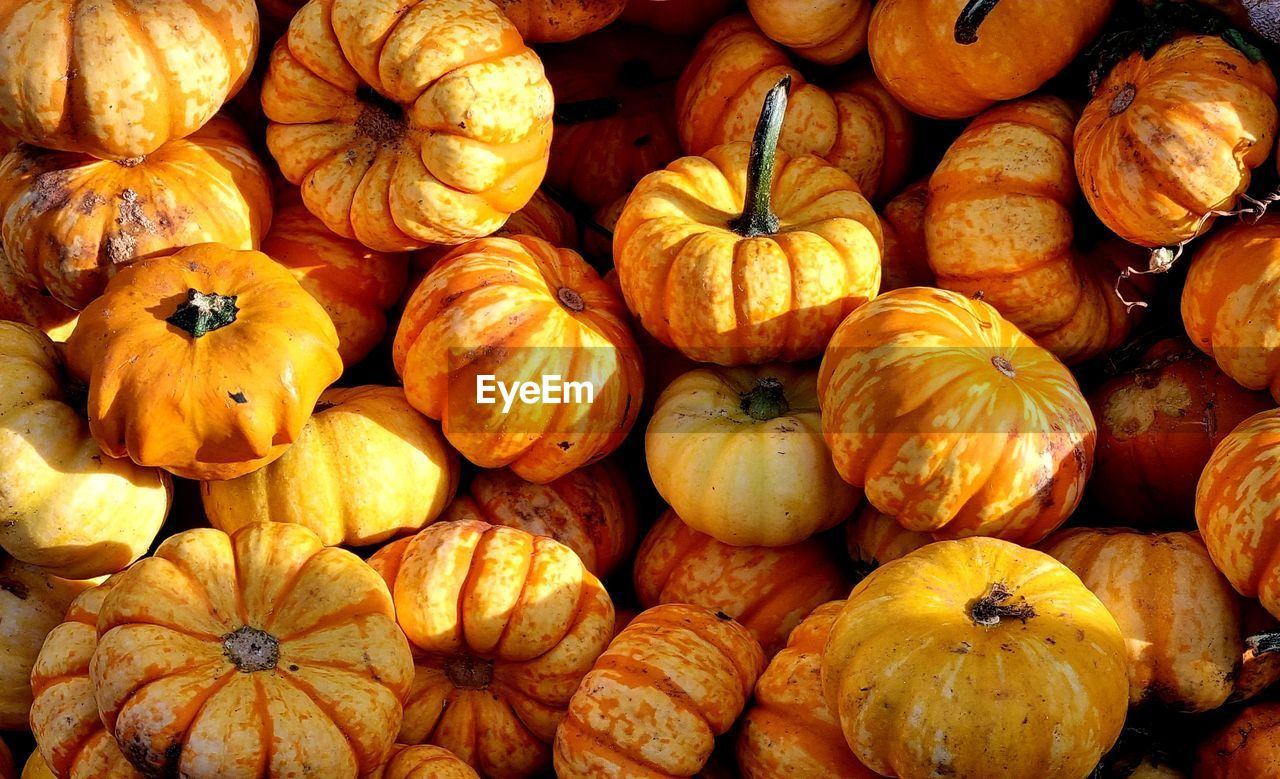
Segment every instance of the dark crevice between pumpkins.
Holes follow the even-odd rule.
[[[975,625],[990,627],[997,625],[1004,619],[1016,619],[1024,623],[1037,615],[1034,608],[1022,598],[1012,601],[1013,593],[1005,584],[998,582],[992,584],[984,595],[973,602],[969,608],[969,614]]]
[[[223,638],[223,653],[232,664],[241,672],[267,671],[276,668],[279,660],[279,643],[275,637],[259,629],[244,625]]]
[[[552,120],[559,125],[572,125],[588,123],[612,117],[621,112],[623,106],[620,100],[610,95],[556,104]],[[655,72],[650,62],[642,58],[637,57],[626,60],[619,65],[616,75],[618,84],[626,89],[639,90],[652,88],[664,81]]]
[[[235,322],[239,311],[236,305],[237,296],[228,296],[215,293],[207,293],[192,289],[188,289],[186,301],[179,304],[172,315],[167,318],[167,322],[184,331],[193,338],[198,338]]]
[[[493,680],[494,661],[476,657],[465,653],[458,653],[448,658],[445,663],[444,668],[445,673],[451,684],[459,689],[480,690],[487,689]]]
[[[978,34],[981,27],[991,12],[1001,0],[969,0],[958,16],[954,28],[954,39],[956,43],[963,45],[971,45],[977,42],[979,38]]]
[[[747,238],[776,234],[779,228],[779,219],[771,210],[771,194],[778,141],[787,106],[788,92],[792,79],[787,74],[766,95],[750,148],[743,213],[729,222],[729,228],[739,235]]]
[[[790,408],[783,384],[776,377],[760,378],[750,391],[741,394],[741,410],[756,421],[765,422],[786,414]]]

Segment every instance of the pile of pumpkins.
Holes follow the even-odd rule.
[[[0,730],[1,778],[122,779],[650,777],[1052,779],[1278,779],[1280,755],[1280,214],[1274,215],[1280,18],[1274,3],[1245,0],[257,0],[0,0]],[[579,395],[536,395],[550,378]]]

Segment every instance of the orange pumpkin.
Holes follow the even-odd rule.
[[[781,649],[794,627],[818,605],[848,592],[848,581],[818,540],[810,540],[782,548],[731,546],[689,527],[672,511],[668,510],[649,531],[636,555],[634,577],[637,596],[644,607],[670,603],[690,603],[726,613],[748,629],[769,657]]]
[[[787,79],[772,87],[752,143],[732,143],[710,150],[705,157],[685,157],[643,179],[628,199],[614,230],[614,259],[624,296],[643,327],[665,345],[675,347],[692,360],[730,365],[803,360],[817,355],[843,317],[875,295],[880,285],[881,224],[849,175],[811,155],[791,157],[775,148],[787,101]]]
[[[937,282],[928,260],[925,220],[929,199],[928,179],[924,179],[910,186],[885,204],[882,215],[885,243],[882,271],[881,293],[912,286],[936,286]]]
[[[27,324],[42,331],[56,342],[64,342],[73,330],[79,313],[55,301],[46,290],[36,290],[19,283],[6,257],[0,247],[0,320]]]
[[[557,247],[576,250],[579,242],[577,223],[572,214],[539,188],[526,206],[513,214],[494,235],[510,237],[516,235],[528,235],[542,239]],[[454,247],[447,246],[432,246],[411,254],[414,269],[428,271]]]
[[[143,4],[110,0],[83,6],[76,0],[7,0],[0,4],[0,40],[30,42],[0,47],[0,71],[12,76],[0,81],[0,129],[33,145],[123,160],[153,153],[170,140],[184,138],[203,126],[248,79],[257,51],[259,36],[258,12],[254,0],[208,0],[198,6],[176,0]]]
[[[689,777],[699,772],[710,758],[717,737],[727,732],[742,711],[765,664],[760,647],[743,627],[724,616],[689,604],[669,604],[643,611],[615,638],[583,680],[555,737],[555,771],[560,779],[594,779],[598,777]]]
[[[472,478],[466,494],[459,496],[448,508],[443,520],[476,520],[520,529],[535,535],[550,537],[574,551],[588,571],[598,577],[605,577],[632,552],[637,536],[636,506],[632,491],[621,468],[614,461],[606,460],[574,471],[545,485],[529,483],[507,469],[480,471]]]
[[[429,743],[449,749],[485,776],[499,778],[529,776],[550,763],[552,740],[573,692],[612,636],[614,609],[604,588],[569,548],[552,539],[477,521],[440,522],[416,535],[385,546],[369,560],[391,587],[400,626],[414,647],[417,669],[398,740],[407,744]]]
[[[1109,228],[1130,242],[1152,247],[1183,242],[1199,234],[1210,212],[1232,208],[1251,182],[1251,171],[1267,159],[1274,145],[1277,126],[1276,80],[1266,62],[1254,62],[1219,36],[1183,36],[1163,46],[1149,57],[1137,52],[1115,66],[1089,102],[1075,130],[1076,172],[1090,207]]]
[[[361,779],[480,779],[474,769],[448,750],[429,745],[404,746],[395,744],[392,756],[385,765]]]
[[[551,137],[552,93],[538,59],[496,5],[485,0],[422,0],[391,6],[370,6],[362,0],[312,0],[293,17],[288,34],[276,44],[262,91],[262,105],[270,121],[266,142],[287,180],[301,186],[304,204],[333,231],[381,252],[417,249],[433,243],[458,244],[493,232],[529,201],[544,176]]]
[[[911,531],[904,528],[893,518],[879,511],[869,503],[864,502],[845,524],[847,552],[859,571],[865,573],[879,566],[896,560],[935,540],[929,534]]]
[[[1258,703],[1242,709],[1207,738],[1199,747],[1195,767],[1192,775],[1193,779],[1258,779],[1275,775],[1280,763],[1280,702]]]
[[[411,404],[428,417],[442,421],[444,434],[465,458],[484,468],[508,467],[524,479],[544,484],[607,455],[622,442],[636,419],[644,389],[638,349],[627,325],[625,311],[614,293],[576,253],[528,236],[482,239],[459,248],[441,260],[419,284],[408,303],[394,340],[393,359]],[[529,395],[509,401],[501,397],[496,383],[511,389],[537,382],[540,402],[530,402]],[[548,376],[560,377],[544,399],[541,387]]]
[[[577,0],[567,3],[554,0],[494,0],[528,43],[544,43],[570,41],[604,28],[620,16],[626,6],[626,0]]]
[[[88,669],[104,725],[113,733],[127,759],[145,776],[354,776],[384,763],[401,720],[402,703],[410,689],[414,659],[396,623],[387,586],[368,565],[348,551],[323,546],[312,532],[293,524],[260,522],[229,535],[207,527],[170,535],[151,556],[122,573],[101,604],[97,622],[99,640]]]
[[[1045,0],[1032,4],[995,0],[881,0],[873,10],[868,33],[868,50],[877,74],[896,98],[914,112],[934,118],[951,119],[973,116],[997,102],[1017,98],[1034,91],[1069,64],[1099,32],[1115,5],[1115,0]]]
[[[117,273],[102,296],[85,309],[66,347],[71,371],[89,384],[88,409],[92,435],[107,454],[162,468],[190,479],[225,479],[244,475],[277,458],[296,439],[320,392],[341,374],[337,335],[327,314],[284,268],[257,252],[239,252],[213,243],[186,248],[170,256],[136,262]]]
[[[207,242],[221,243],[236,249],[256,249],[272,218],[270,183],[266,172],[249,147],[243,132],[229,119],[217,118],[188,138],[172,140],[146,156],[108,162],[81,153],[53,152],[26,145],[0,162],[0,206],[3,210],[3,250],[20,282],[48,291],[57,301],[80,310],[101,293],[112,273],[136,259],[172,253],[177,248]]]
[[[747,4],[752,17],[763,33],[776,42],[786,47],[802,58],[825,65],[837,65],[848,61],[865,50],[872,3],[868,0],[748,0]]]
[[[633,0],[628,0],[621,19],[647,27],[667,36],[689,36],[702,32],[725,13],[732,4],[733,0]]]
[[[868,501],[912,531],[932,533],[936,539],[988,534],[1030,545],[1060,525],[1078,505],[1091,467],[1097,432],[1093,418],[1072,374],[1047,351],[1035,345],[988,304],[943,290],[915,287],[888,292],[849,316],[835,333],[822,362],[818,386],[823,428],[838,470],[847,482],[864,487]]]

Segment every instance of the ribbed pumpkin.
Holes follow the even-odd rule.
[[[494,235],[501,236],[527,235],[542,239],[557,247],[577,250],[579,240],[577,223],[573,215],[539,188],[525,206],[513,214]],[[413,267],[420,271],[430,270],[437,262],[451,251],[454,247],[439,245],[411,253]]]
[[[848,592],[848,580],[818,541],[812,540],[780,548],[727,545],[686,525],[673,511],[668,510],[649,531],[636,555],[634,577],[636,593],[643,607],[669,603],[690,603],[726,613],[750,631],[769,657],[782,648],[794,627],[818,605]]]
[[[486,776],[498,778],[530,776],[551,763],[551,743],[572,694],[611,638],[615,610],[604,588],[570,549],[555,540],[477,521],[440,522],[414,536],[387,545],[369,560],[390,584],[400,625],[414,647],[417,670],[398,741],[410,744],[429,743],[449,749]]]
[[[622,442],[636,419],[643,394],[643,378],[639,354],[620,300],[579,255],[529,236],[483,239],[460,247],[438,263],[419,284],[408,303],[394,340],[393,359],[411,404],[430,418],[441,420],[446,438],[469,461],[486,468],[509,466],[520,477],[543,484],[607,455]],[[493,404],[478,403],[480,375],[510,387],[519,382],[543,382],[547,376],[558,376],[561,384],[588,382],[593,389],[589,405],[583,389],[557,391],[562,403],[513,401],[507,410],[493,383],[488,387]]]
[[[107,456],[93,438],[75,398],[79,390],[67,379],[60,351],[45,335],[27,325],[0,321],[0,412],[0,547],[19,559],[66,577],[86,578],[120,571],[147,551],[168,514],[172,492],[171,480],[165,472]]]
[[[826,702],[820,676],[822,651],[833,624],[845,602],[836,599],[818,606],[792,631],[784,649],[774,656],[756,684],[753,701],[743,717],[736,741],[737,762],[744,779],[776,779],[780,777],[838,777],[842,779],[875,779],[879,777],[860,763],[847,746],[837,718]]]
[[[1196,765],[1192,774],[1193,779],[1258,779],[1275,775],[1280,762],[1280,703],[1267,701],[1242,709],[1205,740],[1198,749]]]
[[[446,749],[429,745],[418,745],[412,746],[394,745],[392,756],[385,765],[362,779],[479,779],[479,775],[467,764]]]
[[[855,565],[861,572],[868,572],[879,566],[896,560],[935,540],[929,534],[910,531],[904,528],[893,518],[879,511],[869,503],[864,502],[849,519],[845,526],[847,552]]]
[[[670,604],[643,611],[615,638],[583,680],[555,737],[555,770],[559,779],[595,779],[599,777],[688,777],[698,773],[710,758],[717,736],[726,733],[740,715],[765,664],[759,645],[744,628],[723,615],[689,604]]]
[[[319,394],[342,373],[336,333],[328,315],[285,269],[259,252],[238,252],[216,244],[202,244],[165,257],[141,261],[122,270],[111,280],[105,293],[85,309],[66,347],[71,371],[89,384],[88,406],[91,432],[106,452],[194,479],[226,479],[246,474],[279,457],[297,437]]]
[[[197,5],[181,0],[161,0],[140,5],[122,0],[106,0],[86,5],[74,0],[9,0],[0,5],[0,40],[12,42],[0,49],[0,72],[11,74],[0,82],[0,129],[36,146],[90,154],[104,159],[126,159],[150,154],[172,139],[184,138],[205,124],[248,78],[259,44],[258,12],[254,0],[205,0]]]
[[[259,523],[230,535],[205,527],[169,536],[151,556],[122,573],[102,603],[97,622],[99,637],[89,668],[100,714],[130,762],[146,776],[179,775],[195,778],[237,776],[354,776],[383,764],[401,720],[402,703],[409,691],[413,667],[409,645],[395,623],[393,605],[385,584],[368,565],[348,551],[325,546],[307,529],[286,523]]]
[[[1075,130],[1076,168],[1081,186],[1092,209],[1107,226],[1127,240],[1146,246],[1174,245],[1197,235],[1210,211],[1232,208],[1251,181],[1251,171],[1267,159],[1274,145],[1277,125],[1276,80],[1266,62],[1254,62],[1219,36],[1185,36],[1164,45],[1149,58],[1137,52],[1114,67],[1094,95]]]
[[[1034,91],[1070,63],[1098,33],[1114,7],[1116,0],[1044,0],[1032,4],[997,0],[881,0],[872,13],[868,35],[868,50],[875,70],[888,89],[912,111],[929,117],[949,119],[973,116],[997,102],[1020,97]]]
[[[748,0],[748,7],[753,19],[767,37],[789,49],[802,58],[824,65],[836,65],[848,61],[865,50],[872,3],[868,0]]]
[[[1026,544],[1037,542],[1063,522],[1078,504],[1090,471],[1097,429],[1087,404],[1070,372],[1049,352],[1035,345],[988,304],[942,290],[914,287],[886,293],[848,317],[834,335],[824,357],[818,383],[823,428],[838,471],[847,482],[864,487],[868,501],[912,531],[933,533],[937,539],[986,534]]]
[[[532,534],[553,538],[575,552],[589,572],[598,577],[607,576],[634,548],[637,532],[636,506],[632,492],[621,467],[613,461],[606,460],[574,471],[544,485],[528,482],[506,469],[480,471],[473,476],[465,493],[452,503],[443,517],[447,521],[468,519],[516,528]]]
[[[235,249],[256,249],[272,218],[270,184],[265,170],[252,152],[242,131],[229,119],[217,118],[188,138],[173,140],[146,156],[116,161],[100,160],[85,154],[47,151],[26,145],[0,161],[0,206],[3,210],[3,250],[22,284],[46,290],[62,304],[80,310],[101,293],[112,273],[136,259],[172,253],[175,248],[216,241]]]
[[[303,201],[332,231],[380,251],[414,250],[432,243],[458,244],[491,233],[529,201],[544,176],[551,137],[552,94],[539,60],[497,6],[485,0],[419,0],[399,5],[370,6],[363,0],[312,0],[293,17],[288,34],[276,44],[263,87],[262,105],[269,120],[267,143],[285,177],[302,188]]]
[[[801,360],[816,356],[844,316],[876,295],[880,284],[881,224],[849,175],[813,156],[790,156],[776,149],[779,127],[787,107],[786,79],[771,88],[752,144],[732,143],[714,148],[702,157],[685,157],[643,179],[630,196],[614,230],[614,260],[626,301],[644,328],[665,345],[674,347],[693,360],[729,365]]]
[[[2,249],[0,249],[0,320],[26,324],[41,330],[53,340],[59,342],[65,341],[74,328],[78,312],[57,302],[45,290],[36,290],[19,283]]]
[[[459,460],[434,423],[417,413],[399,387],[368,386],[330,389],[321,395],[314,414],[304,425],[295,443],[277,460],[254,472],[232,480],[203,482],[200,494],[210,525],[229,533],[252,523],[267,521],[297,523],[316,533],[325,545],[364,546],[416,531],[438,518],[453,498],[459,479]]]
[[[626,0],[576,0],[572,2],[559,2],[555,0],[494,0],[528,43],[544,43],[570,41],[604,28],[620,16],[626,5]]]
[[[1127,710],[1126,653],[1121,631],[1104,606],[1069,569],[1042,553],[996,539],[974,538],[931,544],[874,571],[854,589],[832,627],[823,652],[821,676],[828,705],[835,711],[853,754],[878,774],[902,776],[998,776],[1013,779],[1085,777],[1119,736]]]
[[[679,0],[675,3],[668,0],[628,0],[622,19],[642,25],[668,36],[689,36],[702,32],[726,12],[734,0]]]
[[[840,479],[823,436],[814,369],[778,364],[727,369],[707,368],[694,370],[675,379],[659,396],[645,434],[646,461],[654,487],[688,525],[729,545],[779,547],[797,543],[846,519],[860,498],[858,490]]]
[[[928,261],[928,256],[925,220],[929,198],[928,180],[924,179],[910,186],[885,204],[882,215],[885,243],[882,271],[881,293],[910,286],[936,286],[937,282]]]

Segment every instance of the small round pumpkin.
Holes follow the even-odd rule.
[[[0,321],[8,321],[26,324],[41,330],[55,342],[64,342],[74,329],[78,312],[59,303],[45,290],[37,290],[20,283],[0,247]]]
[[[763,33],[774,41],[786,47],[802,58],[824,65],[837,65],[851,60],[865,50],[872,3],[868,0],[748,0],[747,5],[752,17]]]
[[[648,607],[666,603],[690,603],[726,613],[749,630],[769,657],[782,648],[793,628],[818,605],[848,592],[848,580],[820,543],[813,539],[782,548],[730,546],[690,527],[669,509],[650,530],[636,555],[634,577],[636,593],[642,605]]]
[[[1195,766],[1192,775],[1193,779],[1258,779],[1275,775],[1280,765],[1280,703],[1267,701],[1242,709],[1207,738],[1199,747]]]
[[[780,547],[795,544],[846,519],[860,498],[858,490],[840,479],[823,436],[814,369],[777,364],[756,367],[696,369],[675,379],[659,396],[645,434],[646,461],[655,489],[689,526],[730,545]]]
[[[117,273],[102,296],[84,310],[66,348],[71,372],[89,383],[89,426],[99,445],[113,458],[127,455],[139,464],[161,467],[180,476],[199,480],[236,478],[277,459],[297,437],[319,394],[342,373],[336,330],[325,311],[284,268],[262,253],[234,251],[218,244],[203,244],[163,257],[136,262]]]
[[[928,260],[925,220],[929,199],[928,179],[924,179],[910,186],[885,204],[882,215],[885,243],[882,271],[881,293],[910,286],[937,286],[937,282]]]
[[[203,126],[247,80],[255,60],[259,38],[258,10],[253,0],[205,0],[197,5],[181,0],[159,0],[140,5],[122,0],[106,0],[85,5],[75,0],[40,0],[0,4],[0,40],[12,42],[0,49],[0,71],[10,76],[0,80],[0,130],[39,147],[84,153],[105,159],[127,159],[153,153],[169,140],[184,138]]]
[[[467,459],[484,468],[509,467],[524,479],[544,484],[607,455],[621,443],[636,420],[644,390],[639,354],[621,302],[590,266],[571,250],[555,248],[541,239],[520,235],[509,238],[485,238],[457,248],[432,268],[409,299],[394,340],[393,359],[411,405],[430,418],[440,420],[447,440]],[[538,395],[504,400],[497,382],[510,389],[538,385]],[[558,377],[544,395],[546,377]]]
[[[1251,171],[1265,162],[1275,144],[1277,124],[1277,81],[1265,61],[1255,62],[1219,36],[1184,36],[1166,44],[1149,57],[1137,52],[1115,66],[1098,88],[1075,129],[1076,170],[1087,201],[1101,220],[1112,230],[1130,242],[1150,247],[1179,243],[1198,235],[1209,212],[1232,208],[1251,182]]]
[[[446,749],[429,745],[418,745],[412,746],[394,745],[392,755],[386,764],[361,779],[480,779],[473,768]]]
[[[569,548],[550,538],[476,521],[440,522],[411,537],[397,541],[378,551],[369,561],[390,585],[400,625],[414,647],[417,670],[398,741],[409,744],[428,743],[448,749],[484,775],[501,779],[528,776],[551,763],[551,742],[572,694],[612,636],[614,609],[605,589]]]
[[[654,30],[666,36],[690,36],[700,33],[725,14],[732,4],[733,0],[655,0],[627,0],[622,19]]]
[[[299,524],[316,533],[325,545],[365,546],[417,531],[440,516],[454,496],[459,480],[458,458],[445,441],[437,425],[420,415],[407,401],[400,387],[367,386],[329,389],[321,395],[313,416],[306,422],[295,443],[281,457],[260,470],[234,479],[203,482],[200,494],[210,525],[229,533],[256,522],[271,521]]]
[[[620,16],[626,5],[626,0],[577,0],[567,3],[556,0],[494,0],[527,43],[549,43],[569,41],[590,34],[607,26]]]
[[[645,610],[618,634],[582,681],[557,732],[555,744],[555,771],[560,779],[593,779],[604,776],[689,777],[699,772],[711,757],[716,737],[726,733],[740,715],[765,664],[759,645],[742,626],[725,616],[688,604],[669,604]]]
[[[900,558],[935,540],[929,534],[916,532],[905,529],[893,518],[879,511],[869,503],[864,502],[845,524],[847,552],[857,568],[864,573]]]
[[[539,60],[496,5],[486,0],[416,0],[408,4],[371,6],[362,0],[314,0],[300,9],[272,53],[262,92],[262,107],[270,121],[266,142],[287,180],[301,186],[303,202],[332,231],[379,251],[405,251],[436,243],[457,244],[492,233],[529,201],[545,174],[551,135],[553,96]]]
[[[911,531],[932,533],[937,539],[989,534],[1024,544],[1035,543],[1059,526],[1079,504],[1091,467],[1096,438],[1095,422],[1072,374],[1052,354],[1034,344],[988,304],[949,291],[915,287],[888,292],[847,317],[833,336],[820,367],[818,386],[823,428],[838,471],[847,482],[864,488],[869,502]]]

